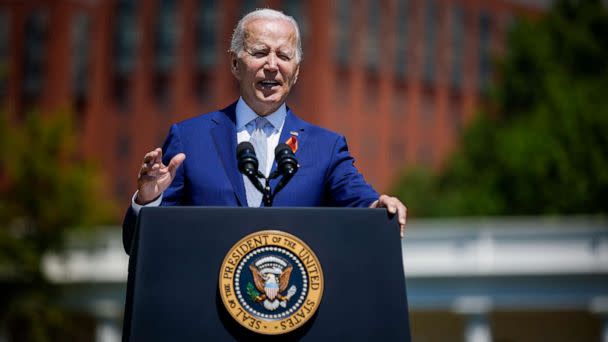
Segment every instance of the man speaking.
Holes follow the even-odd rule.
[[[248,178],[239,173],[235,151],[238,143],[249,141],[254,147],[259,163],[259,171],[267,177],[276,166],[273,153],[277,144],[289,142],[299,163],[299,170],[290,182],[274,199],[274,206],[325,206],[386,208],[392,214],[398,215],[402,238],[406,221],[406,208],[397,198],[378,194],[365,180],[355,167],[344,137],[301,120],[286,106],[285,101],[291,89],[297,82],[302,54],[299,26],[292,17],[271,9],[258,9],[241,18],[234,31],[229,52],[231,70],[239,85],[241,98],[227,108],[195,117],[173,125],[162,149],[158,148],[146,154],[138,176],[138,188],[123,223],[123,240],[126,251],[130,250],[137,214],[142,206],[175,205],[202,206],[241,206],[258,207],[263,205],[262,196]]]

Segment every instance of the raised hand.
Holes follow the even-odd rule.
[[[146,154],[139,172],[137,185],[138,191],[135,201],[138,204],[143,205],[153,201],[155,199],[169,187],[175,177],[176,171],[186,157],[184,153],[179,153],[172,158],[168,165],[164,165],[162,161],[162,148],[158,148]]]

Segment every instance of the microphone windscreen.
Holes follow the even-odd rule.
[[[280,143],[276,146],[275,151],[275,156],[282,154],[282,152],[285,150],[289,150],[291,153],[291,149],[288,144],[282,143]]]
[[[238,156],[239,155],[243,153],[243,152],[247,150],[251,150],[252,151],[250,152],[255,154],[255,151],[253,146],[250,142],[246,141],[245,141],[238,144],[236,152]]]

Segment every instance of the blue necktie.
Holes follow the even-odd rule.
[[[259,163],[259,170],[265,175],[267,159],[267,137],[264,128],[268,123],[267,118],[259,117],[254,120],[255,124],[255,128],[251,136],[250,142],[253,146]],[[258,191],[248,178],[244,176],[244,180],[246,191],[247,202],[249,207],[259,207],[261,204],[263,196],[261,192]],[[264,185],[263,180],[262,181],[262,185]]]

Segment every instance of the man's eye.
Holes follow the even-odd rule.
[[[252,54],[254,57],[261,58],[259,57],[263,57],[267,54],[265,52],[257,51],[259,52],[255,52]]]
[[[278,56],[281,60],[288,61],[290,60],[290,57],[287,55],[283,54],[279,54]]]

